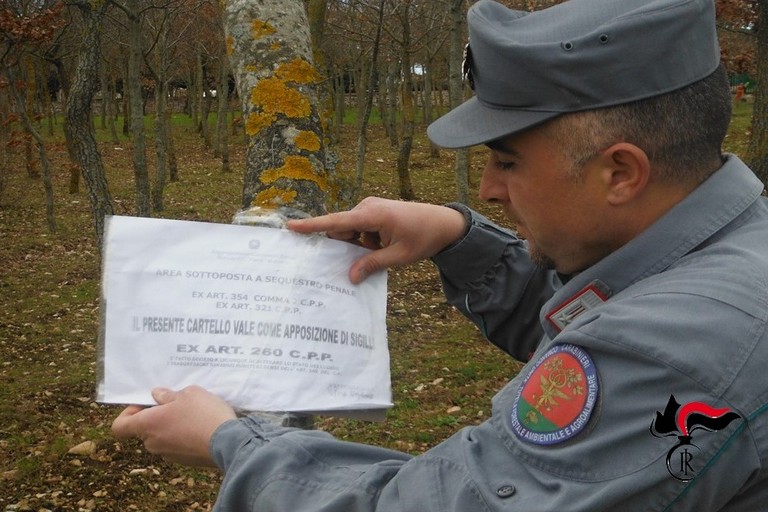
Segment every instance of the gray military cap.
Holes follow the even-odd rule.
[[[655,96],[684,87],[711,74],[719,65],[720,55],[716,32],[713,0],[571,0],[544,10],[532,12],[511,10],[491,0],[480,0],[468,11],[469,41],[465,63],[465,76],[477,95],[428,126],[428,136],[438,145],[449,148],[462,148],[485,143],[526,129],[564,113],[607,107]]]

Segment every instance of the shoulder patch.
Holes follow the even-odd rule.
[[[509,419],[512,430],[523,441],[539,445],[551,445],[566,441],[581,432],[588,422],[595,408],[599,387],[596,369],[590,355],[583,348],[569,344],[557,344],[546,352],[530,369],[517,393]]]

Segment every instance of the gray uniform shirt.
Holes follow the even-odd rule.
[[[636,239],[565,283],[554,273],[536,268],[528,259],[525,243],[474,212],[465,238],[435,257],[448,299],[481,328],[493,343],[529,364],[494,397],[492,418],[480,425],[466,428],[421,456],[336,440],[327,433],[278,427],[253,417],[228,421],[217,430],[210,445],[215,462],[226,472],[215,511],[459,512],[480,511],[768,511],[768,332],[768,206],[761,196],[762,184],[737,157],[730,157],[721,169]]]

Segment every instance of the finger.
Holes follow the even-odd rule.
[[[151,392],[153,398],[157,403],[158,405],[162,405],[174,401],[176,398],[177,393],[167,388],[157,387],[159,388],[154,388]]]
[[[326,231],[331,227],[335,226],[338,221],[338,218],[336,214],[330,214],[321,216],[302,219],[292,219],[287,222],[287,226],[290,230],[301,233],[309,233],[322,231]]]
[[[135,416],[146,408],[142,406],[132,405],[125,408],[112,423],[111,429],[114,435],[119,439],[125,439],[133,437],[139,437],[137,427],[137,422]]]
[[[349,275],[350,281],[354,284],[359,284],[372,274],[383,270],[387,268],[399,265],[404,263],[400,254],[402,252],[396,247],[392,246],[388,246],[372,252],[360,258],[354,262],[350,268]]]
[[[294,231],[302,233],[320,232],[324,231],[334,238],[348,239],[356,232],[370,231],[373,232],[378,231],[378,226],[365,219],[365,217],[352,210],[353,211],[331,213],[331,214],[305,219],[295,220],[290,220],[287,224],[288,228]],[[346,233],[351,236],[343,237]]]

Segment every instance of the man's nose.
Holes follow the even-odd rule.
[[[486,202],[494,203],[503,201],[506,195],[506,188],[498,177],[498,171],[494,169],[489,158],[483,171],[478,191],[479,198]]]

